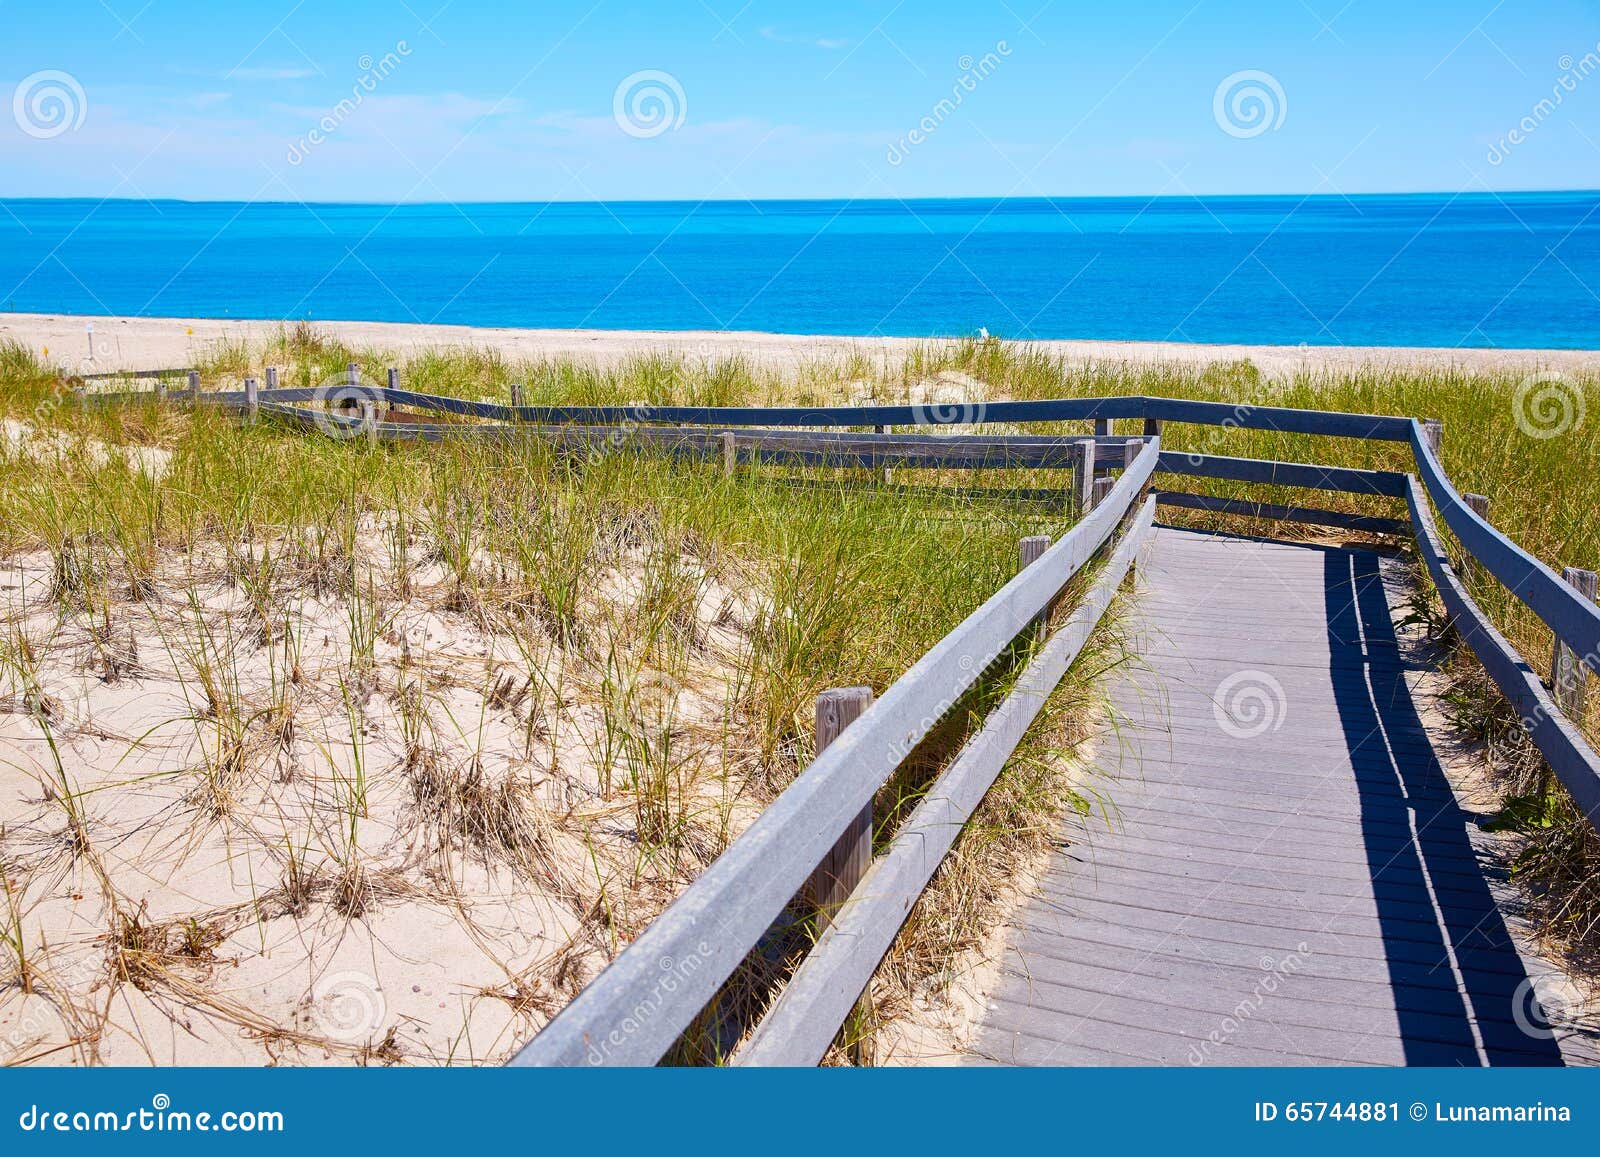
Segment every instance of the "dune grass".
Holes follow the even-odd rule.
[[[303,913],[320,902],[355,920],[419,884],[373,846],[367,831],[392,782],[435,867],[481,860],[540,883],[581,929],[534,966],[510,965],[496,995],[534,1021],[555,1011],[601,959],[632,937],[810,758],[812,702],[824,688],[866,683],[879,692],[1015,572],[1017,539],[1070,525],[1061,503],[974,496],[968,486],[1040,486],[1024,472],[899,474],[890,486],[862,471],[741,470],[735,477],[626,452],[568,459],[533,443],[506,450],[464,442],[371,448],[149,404],[78,412],[62,381],[17,348],[0,348],[0,415],[57,433],[49,454],[9,451],[0,460],[0,556],[45,560],[53,617],[90,645],[78,661],[107,683],[161,665],[183,684],[193,754],[182,796],[189,813],[278,846],[274,912]],[[991,399],[1137,394],[1443,418],[1445,467],[1460,489],[1489,495],[1493,522],[1552,565],[1600,566],[1600,538],[1592,522],[1600,444],[1581,420],[1553,438],[1518,413],[1519,376],[1411,370],[1264,379],[1249,362],[1207,367],[1069,366],[1021,346],[974,341],[932,344],[895,363],[865,355],[779,374],[739,361],[646,357],[614,370],[558,361],[518,364],[478,349],[434,352],[399,363],[403,385],[422,391],[505,401],[515,381],[530,404],[798,404],[914,400],[928,384]],[[1063,774],[1093,701],[1093,675],[1119,657],[1112,638],[1077,666],[921,902],[879,976],[860,1033],[938,987],[992,925],[1008,880],[1045,844],[1061,809],[1093,807]],[[1525,836],[1519,868],[1542,897],[1547,930],[1570,944],[1592,944],[1599,910],[1594,832],[1540,776],[1508,783],[1507,823]],[[200,367],[207,388],[227,388],[273,364],[285,386],[341,381],[351,360],[382,382],[385,351],[348,349],[303,325],[263,348],[223,347]],[[1406,446],[1195,426],[1168,426],[1166,448],[1396,470],[1412,469]],[[387,645],[399,616],[418,606],[472,625],[491,653],[470,676]],[[988,681],[879,798],[882,842],[1005,679]],[[1548,661],[1550,634],[1508,593],[1482,580],[1473,592],[1536,668]],[[264,808],[281,806],[267,768],[318,762],[327,788],[293,824],[260,824]],[[1458,717],[1499,752],[1512,743],[1502,704],[1456,659]],[[1400,502],[1183,480],[1183,487],[1223,495],[1403,516]],[[22,929],[32,897],[8,892],[6,943],[29,984],[41,976]],[[309,743],[294,727],[320,697],[344,738]],[[335,672],[316,674],[308,655],[331,618],[344,645]],[[93,857],[97,825],[72,817],[79,790],[68,780],[53,796]],[[1600,414],[1595,380],[1557,383],[1584,413]],[[219,585],[236,593],[227,631],[206,625]],[[159,476],[105,447],[139,447],[162,454]],[[714,1061],[727,1040],[716,1027],[684,1055]],[[107,878],[107,910],[125,926],[132,902]],[[393,721],[392,751],[365,738],[373,718]],[[145,619],[162,623],[158,656],[136,643]],[[1185,514],[1182,521],[1264,531],[1244,520]],[[511,766],[489,765],[496,741],[517,748]],[[26,665],[13,658],[6,675],[26,695]],[[756,976],[740,1000],[756,999],[773,978]],[[26,630],[6,654],[28,655]]]

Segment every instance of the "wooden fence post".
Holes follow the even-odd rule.
[[[870,801],[816,868],[807,886],[809,903],[816,909],[819,934],[848,899],[870,864],[872,853],[872,809]],[[815,708],[815,744],[817,753],[824,751],[846,728],[863,714],[873,701],[871,687],[857,686],[827,690],[817,697]]]
[[[1107,476],[1095,478],[1092,497],[1092,506],[1097,507],[1106,499],[1115,483],[1113,478]]]
[[[1551,663],[1551,688],[1554,697],[1564,713],[1575,723],[1581,724],[1586,709],[1587,689],[1587,669],[1581,658],[1557,637],[1554,645]],[[1563,579],[1588,600],[1596,601],[1600,588],[1596,572],[1569,567],[1563,569]]]
[[[737,446],[735,433],[731,431],[725,431],[720,434],[722,447],[723,467],[725,476],[732,477],[736,471],[737,461]]]
[[[519,383],[512,383],[510,387],[510,392],[511,406],[515,408],[520,408],[523,404],[523,386]]]
[[[1162,432],[1162,420],[1158,419],[1146,418],[1143,424],[1143,433],[1146,438],[1155,437],[1160,437]]]
[[[200,375],[198,371],[192,370],[187,373],[187,383],[192,396],[197,396],[200,390]],[[166,389],[164,380],[158,380],[157,387],[158,396],[164,398]]]
[[[1469,554],[1463,551],[1462,579],[1471,586],[1482,580],[1484,571],[1481,565]],[[1487,496],[1479,494],[1464,494],[1463,502],[1474,512],[1487,521],[1491,501]]]
[[[269,390],[274,390],[278,388],[279,384],[278,372],[276,367],[269,366],[265,368],[265,388]]]
[[[1104,437],[1111,436],[1114,431],[1114,423],[1112,419],[1094,419],[1094,432],[1097,437]]]
[[[1072,504],[1076,518],[1082,518],[1092,509],[1094,476],[1096,453],[1096,442],[1086,439],[1075,443],[1077,451],[1072,462]]]
[[[347,371],[346,384],[353,387],[359,384],[360,378],[360,367],[358,362],[347,363]]]
[[[1019,572],[1025,570],[1034,563],[1050,548],[1052,541],[1049,535],[1025,536],[1019,540]],[[1054,604],[1047,606],[1034,621],[1033,626],[1036,631],[1041,630],[1048,622]]]
[[[893,480],[893,470],[889,467],[884,467],[882,472],[883,482],[886,484],[891,484]],[[884,425],[880,425],[873,428],[876,434],[883,435],[887,435],[890,431],[890,427]]]
[[[847,903],[872,861],[873,807],[869,801],[817,867],[806,886],[807,899],[816,916],[816,934],[820,937],[836,913]],[[829,689],[818,696],[815,706],[815,747],[819,754],[870,707],[874,697],[870,686]],[[848,1052],[853,1064],[870,1063],[869,1042],[859,1039],[849,1043]],[[860,1006],[870,1007],[870,995],[862,995]]]
[[[1423,419],[1423,430],[1424,440],[1436,457],[1439,455],[1442,443],[1442,432],[1443,424],[1441,419]]]
[[[73,392],[79,411],[87,411],[88,405],[88,392],[86,387],[80,386],[73,388]]]
[[[370,400],[362,400],[361,405],[361,411],[362,427],[369,446],[376,446],[378,441],[378,428],[376,408],[376,403]]]
[[[255,424],[259,413],[259,396],[256,378],[247,377],[244,381],[245,407],[244,420],[246,424]]]

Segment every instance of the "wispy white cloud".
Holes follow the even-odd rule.
[[[810,45],[821,49],[833,51],[848,47],[851,42],[847,38],[831,37],[819,37],[785,34],[772,27],[763,27],[760,34],[763,38],[777,43]]]
[[[230,75],[231,78],[249,81],[283,81],[309,78],[318,75],[318,70],[308,67],[283,66],[285,67],[251,66],[234,69]]]

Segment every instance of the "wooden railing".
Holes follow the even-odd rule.
[[[1006,437],[831,433],[833,427],[927,426],[931,416],[922,407],[537,407],[461,401],[391,387],[350,387],[361,417],[302,406],[331,400],[326,390],[182,391],[167,396],[372,439],[545,438],[574,450],[616,445],[620,428],[631,444],[735,468],[738,463],[867,467],[1072,469],[1079,520],[1056,544],[1025,539],[1023,569],[868,706],[871,694],[855,688],[829,701],[815,759],[718,859],[515,1057],[513,1064],[654,1064],[665,1055],[803,889],[830,894],[822,933],[732,1059],[737,1064],[815,1064],[826,1052],[948,850],[1105,612],[1152,526],[1156,504],[1384,534],[1412,534],[1456,630],[1518,713],[1535,744],[1591,823],[1600,818],[1600,759],[1576,726],[1586,670],[1600,674],[1600,619],[1589,571],[1558,575],[1489,524],[1476,497],[1459,495],[1439,464],[1437,421],[1136,396],[991,403],[956,414],[952,424],[1094,421],[1094,437]],[[977,680],[1043,619],[1074,577],[1096,556],[1104,563],[1071,615],[1032,653],[1011,690],[944,770],[880,856],[871,856],[869,808],[878,789]],[[1417,474],[1187,453],[1160,447],[1165,421],[1409,443]],[[1501,582],[1554,632],[1556,685],[1547,687],[1474,602],[1440,539],[1429,498],[1473,567]],[[1155,473],[1404,499],[1408,520],[1146,488]],[[478,420],[480,424],[379,420],[379,408],[398,406]],[[1116,420],[1143,421],[1142,435],[1118,438],[1111,432]],[[1120,470],[1114,482],[1095,473]]]

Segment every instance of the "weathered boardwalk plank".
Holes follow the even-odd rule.
[[[1458,803],[1415,709],[1392,620],[1401,581],[1395,565],[1374,553],[1159,528],[1139,575],[1132,650],[1140,657],[1118,675],[1111,695],[1117,721],[1101,740],[1100,768],[1116,812],[1111,822],[1074,831],[1012,922],[1001,977],[975,1040],[974,1064],[1561,1064],[1562,1048],[1527,1015],[1535,998]]]

